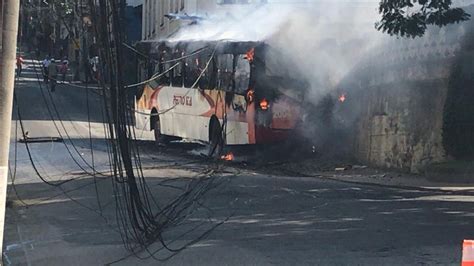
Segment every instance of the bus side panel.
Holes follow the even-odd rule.
[[[151,130],[150,125],[150,114],[153,107],[154,106],[150,106],[150,103],[154,93],[155,93],[155,90],[150,87],[151,86],[146,85],[142,94],[140,98],[141,99],[136,100],[135,110],[137,111],[135,114],[136,128],[140,130],[145,130],[149,131]]]
[[[300,114],[300,107],[295,101],[283,96],[274,103],[272,107],[272,119],[271,128],[276,129],[294,129],[297,125]]]
[[[255,118],[256,123],[255,128],[255,139],[257,144],[267,144],[281,142],[289,138],[291,134],[293,134],[300,117],[299,113],[300,107],[295,101],[282,95],[276,102],[270,104],[270,108],[267,110],[257,110]]]
[[[238,145],[249,144],[249,124],[245,122],[231,121],[227,121],[226,136],[226,144],[231,145]]]
[[[254,127],[254,113],[254,104],[248,104],[244,96],[240,95],[234,95],[232,104],[227,107],[227,117],[226,140],[226,144],[231,145],[235,145],[254,144],[254,131],[252,130]]]
[[[170,126],[170,133],[163,133],[165,134],[189,139],[205,141],[206,143],[208,140],[208,132],[209,118],[182,114],[172,113],[174,114],[165,115],[162,123],[167,125],[172,125],[172,127]]]
[[[196,89],[191,89],[179,87],[164,87],[158,96],[158,100],[157,101],[160,107],[160,122],[163,134],[204,141],[208,141],[208,128],[210,117],[201,116],[200,114],[209,113],[212,108],[212,104],[204,97],[202,92]]]
[[[160,115],[159,114],[160,121],[161,133],[165,135],[175,136],[173,133],[173,109],[172,111],[173,106],[172,102],[169,98],[170,92],[170,87],[165,86],[161,89],[160,93],[155,96],[156,98],[155,102],[159,107],[158,111]]]
[[[144,110],[146,109],[141,110],[137,109],[138,112],[135,115],[135,123],[136,129],[138,129],[140,131],[149,131],[151,130],[150,125],[151,110]]]
[[[256,126],[255,130],[256,132],[256,143],[261,144],[268,144],[280,142],[284,141],[289,138],[290,134],[294,131],[290,130],[285,130],[273,129],[268,127],[260,126]]]

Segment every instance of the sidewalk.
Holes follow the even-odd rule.
[[[320,177],[325,178],[332,179],[340,181],[356,183],[369,184],[381,186],[393,187],[411,189],[440,191],[454,193],[465,193],[474,194],[474,184],[470,183],[462,183],[454,182],[450,183],[433,181],[426,177],[421,175],[405,174],[382,170],[369,169],[365,170],[347,170],[339,172],[333,172],[321,173]]]
[[[441,173],[428,173],[424,175],[420,175],[398,172],[388,169],[377,169],[361,165],[350,165],[343,163],[339,163],[332,161],[326,161],[314,159],[311,159],[300,162],[286,163],[279,164],[267,169],[274,174],[283,173],[298,176],[314,177],[352,183],[389,187],[417,190],[426,190],[450,193],[474,195],[474,182],[464,182],[459,180],[467,180],[464,178],[456,178],[455,174],[446,173],[444,178],[440,178]],[[452,180],[452,182],[438,182],[438,180]]]

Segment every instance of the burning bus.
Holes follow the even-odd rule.
[[[154,55],[153,74],[150,80],[138,94],[135,107],[137,128],[153,130],[156,142],[163,143],[173,139],[180,138],[209,142],[209,155],[219,155],[224,145],[267,144],[283,141],[288,138],[299,123],[301,115],[301,104],[308,85],[300,78],[296,78],[277,70],[279,64],[274,62],[274,56],[270,56],[271,47],[263,42],[235,42],[231,41],[197,42],[188,41],[179,43],[161,42],[149,44],[149,54]]]

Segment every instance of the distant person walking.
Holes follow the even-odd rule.
[[[98,82],[99,78],[99,58],[100,57],[96,56],[90,59],[90,67],[93,81],[94,81]]]
[[[43,69],[43,73],[44,81],[47,85],[49,81],[49,66],[51,63],[51,59],[50,61],[49,57],[46,57],[42,62]]]
[[[69,62],[67,58],[68,57],[64,57],[64,58],[59,67],[59,71],[62,77],[62,81],[64,82],[66,78],[66,75],[68,71],[69,66]]]
[[[48,67],[48,77],[51,83],[50,85],[51,91],[52,92],[54,92],[56,87],[58,72],[58,66],[53,58],[51,61]]]
[[[17,75],[17,77],[20,77],[22,70],[22,66],[24,62],[24,59],[20,56],[22,55],[18,55],[16,59]]]

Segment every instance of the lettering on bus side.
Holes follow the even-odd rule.
[[[192,106],[192,97],[188,96],[174,95],[173,98],[173,104],[175,105]]]

